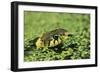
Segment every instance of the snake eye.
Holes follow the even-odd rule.
[[[56,40],[58,40],[59,35],[58,37],[58,35],[54,35],[53,38]]]

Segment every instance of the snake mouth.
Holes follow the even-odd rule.
[[[68,34],[68,37],[72,37],[74,35],[72,34]]]

